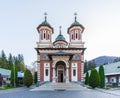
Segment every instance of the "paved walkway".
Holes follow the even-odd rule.
[[[0,90],[0,94],[15,93],[16,92],[25,91],[29,91],[31,89],[35,88],[37,86],[33,85],[31,86],[29,87],[31,88],[24,87],[14,88],[6,90]]]
[[[104,93],[113,95],[118,96],[120,96],[120,88],[116,88],[118,89],[114,88],[109,90],[101,89],[94,89],[100,91],[100,92],[104,92]]]
[[[82,86],[75,83],[47,83],[43,85],[30,90],[31,91],[41,91],[39,90],[43,91],[42,90],[46,91],[57,90],[88,90],[86,88]]]
[[[26,88],[26,87],[14,88],[14,89],[9,89],[9,90],[0,90],[0,96],[2,95],[7,95],[10,96],[11,95],[11,96],[13,95],[16,94],[17,97],[14,98],[20,98],[18,97],[19,96],[19,94],[23,94],[24,95],[23,93],[25,93],[27,96],[32,93],[32,94],[36,94],[37,93],[39,95],[40,92],[41,92],[41,94],[43,94],[45,96],[46,94],[52,93],[54,91],[54,92],[57,92],[58,94],[59,90],[65,90],[66,93],[71,92],[71,93],[74,92],[74,93],[78,92],[78,94],[80,93],[82,97],[82,95],[85,95],[83,96],[84,98],[88,98],[88,97],[84,97],[84,96],[87,96],[86,94],[88,94],[89,95],[90,94],[90,96],[93,96],[94,94],[96,94],[96,97],[95,98],[100,98],[98,97],[99,94],[102,94],[100,96],[102,96],[101,98],[107,98],[107,97],[103,97],[103,96],[113,96],[113,97],[109,97],[109,98],[120,98],[120,88],[117,88],[117,89],[110,89],[110,90],[105,90],[105,89],[98,89],[97,87],[96,89],[88,89],[80,85],[76,84],[76,83],[69,83],[69,84],[65,83],[64,84],[63,83],[47,83],[39,87],[32,86],[30,88]],[[0,98],[8,98],[8,97],[0,97]],[[29,98],[34,98],[34,97],[29,97]],[[13,98],[13,97],[9,97],[9,98]],[[25,98],[25,97],[21,97],[21,98]],[[39,98],[39,97],[35,97],[35,98]],[[49,97],[46,97],[46,98],[49,98]],[[91,98],[94,98],[94,97],[91,97]],[[26,98],[28,98],[28,97],[26,97]],[[33,91],[33,92],[30,92]],[[34,91],[36,91],[34,92]],[[39,91],[41,91],[39,92]],[[44,91],[46,91],[44,92]],[[43,93],[45,93],[43,94]],[[73,98],[75,98],[73,97]],[[45,95],[44,94],[45,94]],[[32,96],[32,95],[31,96]]]
[[[3,94],[16,92],[27,90],[29,90],[29,88],[24,87],[20,87],[18,88],[14,88],[6,90],[0,90],[0,94],[2,94],[5,93]]]

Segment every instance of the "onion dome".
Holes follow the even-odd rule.
[[[69,29],[75,26],[80,26],[84,31],[84,27],[77,21],[77,16],[76,18],[77,13],[73,14],[75,15],[75,21],[72,23],[68,29],[69,32]]]
[[[47,13],[44,13],[45,17],[45,19],[37,28],[38,32],[39,30],[38,29],[42,26],[46,26],[52,29],[52,32],[53,30],[52,26],[48,23],[47,19],[47,15],[46,17]]]
[[[58,41],[62,41],[67,42],[64,36],[62,35],[61,30],[61,25],[60,27],[60,32],[56,39],[55,38],[55,42]]]

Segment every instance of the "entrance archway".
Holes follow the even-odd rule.
[[[62,61],[58,61],[56,64],[56,72],[57,78],[57,82],[65,82],[66,70],[66,64]]]

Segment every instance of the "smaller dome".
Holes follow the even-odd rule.
[[[47,26],[51,27],[51,26],[47,21],[46,19],[39,25],[43,26]]]
[[[66,41],[66,40],[63,35],[59,34],[56,39],[55,41]]]
[[[55,42],[58,41],[65,41],[66,43],[66,40],[64,36],[62,35],[61,30],[61,25],[60,28],[60,32],[56,39],[55,38]]]
[[[79,26],[83,28],[84,30],[84,28],[77,20],[75,15],[75,20],[71,25],[69,28],[73,27],[74,26]]]
[[[39,33],[39,28],[42,26],[46,26],[52,29],[52,33],[53,32],[53,28],[52,27],[47,21],[47,16],[46,18],[47,13],[45,13],[45,19],[37,28],[37,29]]]
[[[79,26],[81,24],[76,20],[70,25],[73,26]]]
[[[75,12],[74,16],[75,14],[75,20],[70,26],[68,29],[68,33],[69,31],[69,29],[75,26],[79,26],[80,27],[84,30],[84,28],[77,20],[76,14],[77,15]]]

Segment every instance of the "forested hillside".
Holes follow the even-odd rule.
[[[17,56],[12,56],[11,52],[8,57],[6,55],[4,51],[2,50],[1,54],[0,55],[0,68],[9,69],[11,70],[12,66],[12,64],[16,64],[15,65],[18,71],[24,71],[25,69],[24,58],[22,54],[18,54]]]

